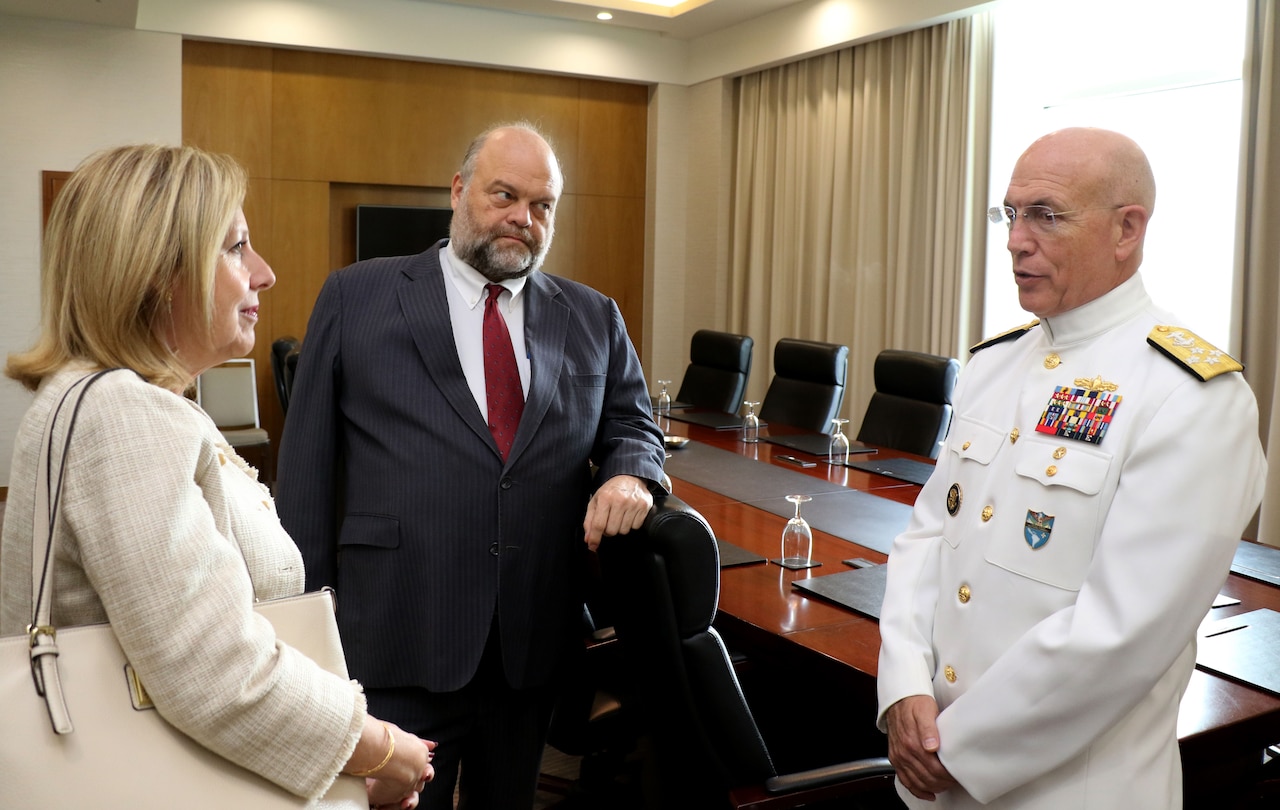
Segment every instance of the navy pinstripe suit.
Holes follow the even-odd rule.
[[[333,273],[320,292],[308,327],[279,456],[277,503],[283,523],[303,552],[308,590],[331,584],[337,590],[338,618],[352,676],[371,688],[418,686],[436,692],[456,691],[473,677],[497,610],[506,680],[518,690],[548,683],[567,643],[579,638],[581,595],[576,578],[584,553],[582,523],[592,484],[590,462],[599,466],[598,481],[623,473],[658,482],[662,476],[661,434],[651,417],[643,373],[614,301],[580,284],[534,272],[526,286],[525,327],[532,372],[526,404],[508,462],[504,464],[465,379],[457,354],[438,254],[443,242],[416,256],[368,260]]]

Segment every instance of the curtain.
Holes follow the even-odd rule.
[[[758,400],[772,377],[772,348],[779,338],[794,337],[844,344],[850,347],[848,386],[842,409],[854,434],[873,390],[874,357],[884,348],[900,348],[958,357],[975,336],[985,250],[991,73],[992,23],[990,14],[982,14],[740,77],[735,86],[736,126],[730,245],[730,328],[753,336],[758,347],[749,393]]]
[[[1280,447],[1280,376],[1276,373],[1280,357],[1280,330],[1277,323],[1280,300],[1280,210],[1280,105],[1277,53],[1280,29],[1276,0],[1251,0],[1243,80],[1243,111],[1235,266],[1237,298],[1235,311],[1241,313],[1241,355],[1246,368],[1245,374],[1257,397],[1260,414],[1260,432],[1265,447]],[[1280,545],[1280,470],[1268,476],[1255,537],[1272,545]],[[1278,458],[1269,454],[1273,468]]]

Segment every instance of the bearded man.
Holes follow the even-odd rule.
[[[580,641],[583,557],[604,537],[640,528],[662,480],[663,450],[639,362],[615,302],[586,286],[540,272],[551,241],[564,178],[552,147],[532,126],[522,123],[491,128],[473,140],[451,185],[451,237],[414,256],[371,259],[331,274],[316,301],[302,351],[279,457],[277,503],[282,522],[303,552],[308,590],[331,585],[340,597],[339,623],[352,676],[365,684],[371,712],[437,742],[434,779],[423,793],[423,808],[451,808],[456,783],[462,809],[531,807],[556,686]]]

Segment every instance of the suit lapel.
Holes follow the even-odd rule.
[[[452,329],[442,270],[439,264],[439,245],[418,256],[403,269],[404,279],[398,290],[398,299],[410,333],[423,363],[436,386],[465,424],[488,444],[495,454],[499,452],[468,385],[460,363]]]
[[[531,442],[546,415],[559,387],[560,376],[563,368],[570,311],[561,298],[559,286],[549,277],[539,271],[530,275],[525,292],[525,339],[531,362],[530,389],[508,461],[514,462]]]

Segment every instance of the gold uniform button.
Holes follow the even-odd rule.
[[[1052,455],[1055,460],[1059,460],[1063,458],[1067,452],[1066,448],[1060,446],[1054,450]]]
[[[1045,368],[1051,370],[1057,368],[1061,363],[1061,357],[1055,353],[1051,353],[1044,359],[1043,364]]]
[[[966,441],[962,444],[961,449],[963,450],[967,450],[971,446],[971,442],[967,441]]]
[[[957,679],[956,672],[952,666],[948,665],[944,667],[944,676],[948,683],[955,683]]]
[[[981,520],[985,522],[989,521],[993,515],[993,507],[990,505],[985,505],[981,512]]]
[[[967,604],[971,598],[971,589],[967,584],[959,586],[958,597],[960,603]]]
[[[1015,444],[1020,436],[1020,430],[1016,427],[1011,430],[1009,436],[1009,440],[1011,444]]]
[[[1046,475],[1051,477],[1056,475],[1058,469],[1055,465],[1051,465],[1046,468]]]

